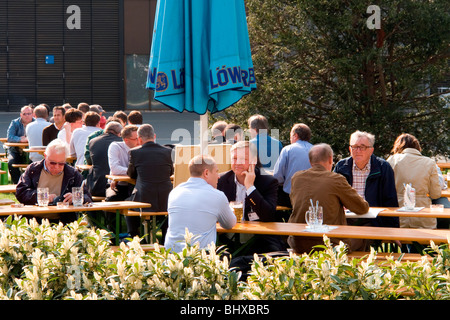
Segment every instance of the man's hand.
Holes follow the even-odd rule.
[[[254,182],[256,177],[255,172],[255,165],[250,165],[247,171],[242,172],[245,178],[244,181],[244,185],[246,189],[248,189],[254,185]]]
[[[25,143],[23,142],[28,142],[28,140],[26,136],[21,136],[20,138],[20,142]]]
[[[66,193],[65,195],[64,193],[64,198],[63,202],[66,203],[67,203],[71,204],[72,202],[72,193]]]
[[[56,194],[49,194],[49,203],[53,202],[54,200],[57,196]]]

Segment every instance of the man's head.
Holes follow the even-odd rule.
[[[333,151],[330,145],[324,143],[320,143],[313,146],[308,153],[310,162],[312,166],[316,165],[320,165],[322,166],[329,171],[331,171],[333,166]]]
[[[372,155],[374,150],[375,136],[367,132],[356,131],[351,135],[350,140],[350,144],[349,149],[354,162],[360,169],[364,168],[370,160],[371,155]]]
[[[62,125],[65,121],[65,117],[66,109],[62,106],[55,106],[53,109],[53,118],[54,122],[58,127]]]
[[[296,123],[292,128],[290,134],[290,142],[293,143],[299,140],[309,142],[311,138],[311,131],[309,127],[305,124],[301,123]]]
[[[205,155],[198,155],[191,159],[188,166],[191,177],[203,178],[206,182],[215,188],[217,188],[218,181],[219,177],[218,168],[213,158],[209,156]]]
[[[122,138],[124,142],[129,148],[133,148],[140,145],[138,136],[137,131],[138,131],[138,127],[134,125],[127,125],[122,129],[121,134]]]
[[[139,141],[141,145],[147,142],[151,141],[155,141],[156,135],[153,128],[150,124],[146,124],[139,126],[137,133],[139,140]]]
[[[85,103],[86,102],[82,102],[77,105],[77,109],[81,111],[84,114],[88,112],[89,110],[89,104]]]
[[[34,112],[36,118],[47,119],[48,117],[48,111],[46,107],[42,105],[39,105],[35,107]]]
[[[212,137],[223,136],[224,136],[224,131],[227,125],[228,124],[224,121],[218,121],[214,123],[211,128]]]
[[[256,146],[248,141],[239,141],[231,147],[230,151],[231,155],[231,168],[236,176],[242,176],[244,171],[248,171],[250,165],[257,165],[257,153]]]
[[[127,118],[129,124],[139,125],[143,124],[143,117],[140,111],[135,110],[130,112]]]
[[[86,126],[95,127],[96,127],[99,125],[100,121],[100,115],[97,113],[93,111],[90,111],[86,113],[84,117],[84,122]]]
[[[78,128],[81,128],[83,124],[83,112],[80,110],[74,108],[70,108],[72,109],[67,110],[64,116],[66,122],[70,123],[72,131]]]
[[[33,118],[33,109],[29,106],[28,105],[21,108],[20,117],[23,124],[27,124],[31,122]]]
[[[228,140],[239,141],[243,141],[244,139],[244,132],[242,128],[239,125],[235,124],[228,124],[225,129],[225,137],[228,142]]]
[[[116,111],[113,115],[113,117],[118,118],[121,122],[122,126],[126,126],[128,121],[127,116],[127,115],[124,111],[120,110],[118,111]]]
[[[57,175],[63,172],[68,152],[66,143],[59,139],[55,139],[48,144],[45,151],[44,155],[45,161],[45,165],[48,171],[53,175]]]
[[[268,132],[269,127],[267,118],[261,115],[257,114],[252,116],[248,119],[248,126],[250,130],[251,136],[252,137],[253,137],[260,133],[261,130],[266,133]]]
[[[115,134],[113,135],[120,136],[121,134],[122,126],[119,122],[113,121],[111,121],[106,124],[104,131],[106,133]]]

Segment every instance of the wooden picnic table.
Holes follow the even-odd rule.
[[[268,222],[248,221],[237,223],[232,229],[224,229],[217,223],[217,232],[222,233],[264,234],[269,235],[312,237],[322,237],[325,235],[330,238],[343,238],[366,239],[392,241],[396,240],[406,242],[417,242],[421,244],[430,244],[430,240],[436,243],[447,243],[450,234],[450,230],[436,229],[420,229],[398,228],[359,226],[340,225],[332,226],[337,228],[327,231],[308,231],[306,224],[298,223]]]
[[[129,177],[130,176],[124,175],[106,175],[106,178],[111,180],[113,181],[122,182],[126,182],[131,184],[135,184],[136,182],[136,180]]]
[[[133,201],[117,201],[115,202],[95,202],[88,206],[75,207],[71,205],[66,208],[59,208],[55,206],[40,207],[36,205],[26,205],[22,207],[0,206],[0,216],[18,215],[20,216],[33,215],[37,216],[52,213],[77,212],[100,211],[116,212],[116,222],[115,231],[116,243],[118,246],[120,239],[119,240],[120,222],[120,215],[122,214],[126,215],[130,209],[135,209],[150,208],[152,204]]]
[[[448,163],[437,163],[438,167],[442,170],[443,169],[450,169],[450,163],[446,162]]]
[[[28,142],[23,142],[25,143],[19,142],[6,142],[2,145],[4,145],[4,147],[18,147],[24,149],[28,147],[29,146]]]
[[[430,210],[432,209],[428,207],[423,208],[419,211],[415,212],[411,211],[397,211],[401,208],[395,207],[381,208],[371,207],[371,209],[385,209],[378,213],[378,216],[393,217],[412,217],[435,218],[450,218],[450,208],[443,208],[442,212]]]

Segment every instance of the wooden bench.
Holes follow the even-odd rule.
[[[12,185],[0,185],[0,193],[15,193],[16,191],[16,185],[14,184],[10,184]]]

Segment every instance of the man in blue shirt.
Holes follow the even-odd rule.
[[[267,118],[261,115],[257,114],[252,116],[248,120],[248,125],[252,138],[250,142],[255,144],[257,148],[258,159],[262,167],[269,170],[273,170],[275,164],[283,147],[279,140],[268,135],[268,130],[269,128]]]
[[[277,161],[274,168],[274,176],[280,184],[278,195],[278,205],[289,207],[292,207],[289,195],[291,190],[291,177],[298,171],[310,169],[311,167],[308,154],[312,146],[310,142],[311,134],[310,128],[305,124],[301,123],[297,123],[292,128],[290,134],[290,140],[291,144],[283,148]]]
[[[26,126],[33,121],[33,111],[32,107],[27,105],[27,106],[22,107],[19,118],[12,120],[8,128],[7,132],[7,136],[8,142],[28,142],[26,135]],[[9,147],[8,150],[8,167],[11,177],[12,183],[17,184],[21,174],[19,168],[12,167],[13,164],[23,164],[26,160],[26,156],[21,148],[15,147]]]

